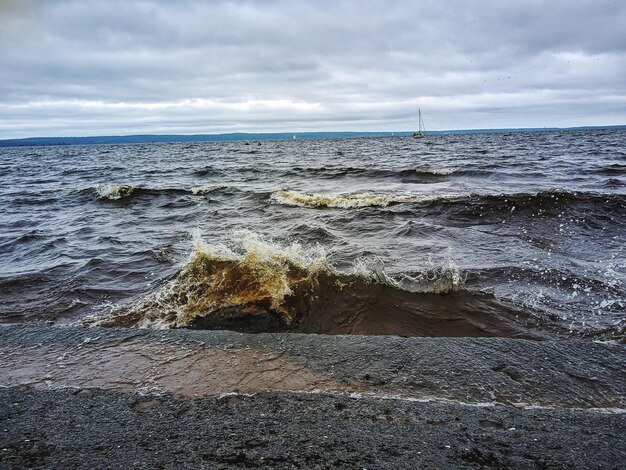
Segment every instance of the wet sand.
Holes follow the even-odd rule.
[[[278,334],[244,334],[224,331],[154,330],[17,326],[1,326],[0,331],[0,415],[2,422],[0,465],[7,468],[33,467],[178,466],[242,467],[337,466],[352,468],[406,468],[422,465],[457,467],[484,465],[498,467],[618,467],[626,456],[623,436],[626,429],[626,357],[622,346],[579,341],[534,341],[499,338],[415,338]]]

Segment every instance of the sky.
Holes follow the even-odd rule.
[[[194,134],[199,133],[336,131],[407,131],[417,127],[417,110],[421,108],[427,130],[527,127],[558,127],[626,124],[626,0],[516,0],[308,1],[288,0],[227,1],[93,0],[0,0],[0,139],[40,136],[122,135],[156,133]]]

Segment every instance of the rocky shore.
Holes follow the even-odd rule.
[[[626,357],[623,346],[585,341],[537,341],[497,338],[404,338],[384,336],[330,336],[295,334],[248,334],[220,331],[118,329],[0,325],[0,468],[48,467],[53,468],[307,467],[376,468],[458,467],[533,468],[620,468],[626,460]]]

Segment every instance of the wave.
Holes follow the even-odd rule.
[[[573,206],[586,207],[592,209],[598,209],[602,211],[621,211],[626,209],[626,195],[620,194],[610,194],[594,192],[584,192],[553,189],[534,193],[509,193],[477,195],[472,195],[462,202],[478,209],[499,211],[503,210],[512,211],[529,209],[534,210],[539,210],[543,213],[554,210],[561,210]]]
[[[459,170],[452,168],[418,168],[414,170],[404,170],[399,173],[404,176],[412,174],[419,174],[428,175],[443,176],[450,175],[455,173]]]
[[[207,166],[203,168],[195,169],[192,173],[193,175],[198,176],[204,177],[205,176],[221,176],[225,173],[220,169],[216,168],[212,166]]]
[[[365,168],[351,167],[301,167],[295,166],[284,171],[282,176],[300,176],[305,175],[325,179],[330,179],[341,178],[349,176],[368,176],[372,177],[388,175],[390,172],[382,170],[374,170]]]
[[[278,172],[280,176],[289,178],[306,176],[322,179],[339,179],[348,177],[377,179],[384,178],[395,179],[405,182],[426,183],[443,181],[452,175],[474,175],[490,173],[484,170],[477,169],[463,170],[455,168],[432,168],[428,167],[418,168],[395,169],[353,167],[312,167],[296,166],[283,169],[259,167],[252,167],[218,168],[210,166],[192,170],[192,176],[205,177],[218,177],[226,175],[237,175],[255,178],[269,173],[274,174]]]
[[[411,203],[420,207],[449,206],[459,206],[463,210],[499,211],[503,210],[510,211],[529,209],[538,209],[545,210],[562,208],[571,205],[584,205],[597,207],[604,211],[609,210],[626,210],[626,195],[620,194],[608,194],[592,192],[579,192],[554,189],[532,193],[501,193],[483,194],[458,192],[436,193],[386,194],[364,193],[342,194],[325,194],[307,193],[290,190],[282,190],[272,193],[270,197],[274,202],[286,205],[318,208],[322,207],[341,208],[345,209],[380,206],[384,207],[394,204]]]
[[[463,278],[451,262],[426,273],[390,276],[376,263],[360,261],[347,271],[338,272],[331,264],[323,247],[316,245],[307,247],[298,243],[280,244],[249,231],[236,232],[229,245],[209,245],[196,233],[193,252],[188,261],[175,276],[158,290],[133,304],[118,309],[94,322],[98,325],[155,328],[178,328],[231,329],[242,331],[290,331],[316,333],[390,334],[420,336],[453,336],[532,335],[513,320],[515,316],[488,296],[470,293],[463,288]]]
[[[117,200],[128,197],[134,193],[135,188],[131,186],[127,185],[122,185],[104,184],[96,187],[95,190],[99,198],[114,200]]]
[[[119,200],[128,198],[137,195],[181,194],[205,195],[233,188],[227,188],[223,186],[209,187],[172,188],[152,188],[138,187],[127,185],[104,184],[91,188],[87,191],[94,191],[98,199]]]
[[[272,194],[270,198],[274,201],[281,204],[296,206],[345,208],[356,208],[376,206],[386,206],[399,203],[415,201],[417,196],[413,195],[397,194],[382,195],[373,193],[333,194],[311,194],[288,190],[281,190]]]
[[[62,171],[61,176],[67,176],[76,175],[97,174],[100,172],[105,171],[112,172],[110,173],[121,171],[121,172],[125,171],[125,168],[120,166],[109,166],[95,167],[76,167],[68,168]]]
[[[601,168],[595,169],[591,171],[598,174],[607,175],[612,175],[621,176],[626,175],[626,164],[614,163]]]
[[[319,247],[306,249],[296,243],[284,246],[269,242],[257,235],[247,231],[235,232],[236,251],[224,245],[208,245],[198,234],[194,234],[194,250],[189,260],[173,281],[151,296],[101,322],[105,326],[118,324],[147,327],[179,327],[188,325],[195,319],[206,315],[227,316],[233,308],[238,307],[244,314],[253,316],[263,311],[277,313],[284,324],[290,324],[294,318],[293,310],[285,305],[285,298],[298,293],[304,295],[308,289],[314,285],[317,277],[330,271],[324,250]]]
[[[219,188],[213,187],[193,187],[185,191],[191,192],[191,194],[196,195],[206,195],[217,191],[224,188],[225,187],[217,187]]]
[[[284,176],[295,176],[308,175],[326,179],[330,179],[341,178],[349,176],[356,177],[381,178],[398,178],[405,181],[408,179],[414,179],[418,180],[423,179],[425,183],[433,179],[437,179],[457,173],[460,170],[453,168],[419,168],[397,169],[364,168],[356,167],[294,167],[285,171]]]

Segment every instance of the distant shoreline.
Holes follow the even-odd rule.
[[[189,143],[212,142],[245,141],[279,140],[302,139],[321,139],[367,137],[403,137],[410,136],[413,131],[401,131],[397,132],[312,132],[254,133],[197,134],[190,135],[178,134],[158,134],[110,136],[62,137],[34,137],[0,140],[0,147],[33,146],[69,145],[135,144],[156,143]],[[626,129],[626,125],[615,125],[611,126],[586,126],[563,128],[554,127],[546,128],[516,128],[427,131],[427,135],[503,133],[570,131],[599,130],[611,130]]]

